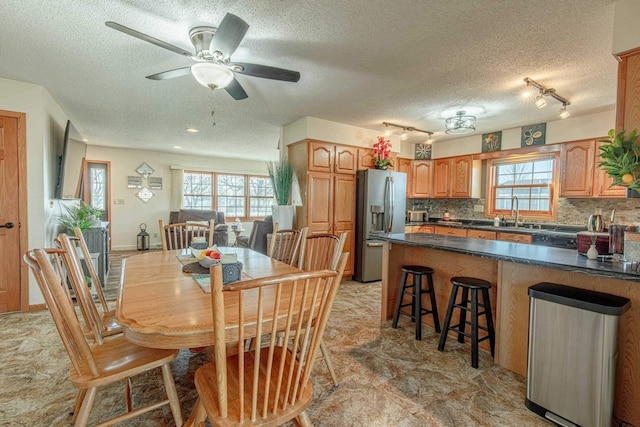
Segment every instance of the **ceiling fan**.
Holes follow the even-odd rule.
[[[189,67],[184,67],[146,76],[150,80],[164,80],[192,74],[199,83],[212,89],[224,89],[236,100],[241,100],[248,97],[247,93],[235,78],[234,73],[275,80],[297,82],[300,77],[300,72],[251,63],[230,63],[230,58],[241,42],[249,28],[248,24],[240,18],[228,12],[218,27],[200,26],[191,29],[189,35],[195,50],[195,54],[173,45],[145,34],[111,21],[104,23],[109,27],[129,35],[189,58],[198,62]]]

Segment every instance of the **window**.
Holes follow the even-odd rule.
[[[183,175],[183,205],[185,209],[214,209],[225,213],[226,217],[233,218],[238,217],[242,219],[253,218],[261,218],[271,213],[271,206],[273,202],[273,191],[269,177],[263,176],[241,175],[210,172],[185,171]]]
[[[557,159],[556,154],[546,154],[522,157],[515,159],[489,161],[491,174],[489,193],[489,215],[499,214],[508,215],[512,207],[513,197],[516,196],[518,200],[518,207],[521,214],[525,216],[550,217],[554,215],[557,197],[554,193],[554,184],[557,179]]]

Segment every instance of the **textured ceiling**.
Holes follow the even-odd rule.
[[[183,146],[183,153],[262,159],[275,157],[281,127],[306,115],[383,132],[382,120],[433,131],[437,140],[452,138],[444,133],[444,118],[461,106],[477,108],[477,134],[529,124],[556,120],[561,104],[551,98],[547,107],[541,110],[517,96],[524,77],[530,77],[570,100],[572,117],[614,109],[617,63],[611,54],[614,5],[612,0],[524,0],[498,1],[439,0],[435,1],[331,0],[302,1],[288,0],[235,1],[173,0],[1,0],[0,5],[0,77],[39,84],[46,87],[90,144],[172,151],[175,145]],[[199,24],[217,26],[227,11],[239,16],[250,25],[249,31],[231,60],[269,65],[300,71],[302,77],[297,84],[236,75],[250,97],[236,102],[224,91],[211,92],[189,76],[163,81],[145,80],[146,75],[190,65],[191,60],[105,27],[104,21],[114,21],[192,52],[188,31]],[[195,135],[184,130],[191,127],[201,130]],[[424,140],[420,135],[411,137],[410,142]],[[211,110],[217,126],[212,127]]]

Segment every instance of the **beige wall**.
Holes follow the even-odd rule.
[[[27,165],[28,241],[29,248],[52,247],[56,228],[55,218],[58,213],[59,205],[53,202],[54,197],[58,148],[62,144],[67,117],[59,106],[42,86],[0,78],[0,109],[10,111],[26,113]],[[34,278],[30,275],[29,292],[29,304],[42,304],[44,300]]]
[[[640,47],[640,25],[638,25],[638,19],[640,16],[640,1],[636,0],[618,0],[615,5],[614,19],[613,38],[612,53],[617,54]]]
[[[136,237],[141,223],[147,223],[147,232],[151,235],[151,245],[159,245],[158,224],[159,219],[169,220],[171,189],[171,166],[186,169],[205,170],[234,173],[267,175],[266,162],[210,157],[200,157],[151,151],[116,148],[89,145],[87,151],[87,160],[111,161],[111,226],[113,250],[136,249]],[[150,176],[163,178],[163,189],[154,191],[155,196],[145,203],[136,196],[137,190],[127,189],[127,176],[137,176],[136,170],[145,161],[156,171]],[[250,233],[251,223],[246,223],[244,233]],[[113,204],[116,199],[124,200],[124,204]],[[233,233],[229,232],[230,242],[233,242]],[[142,185],[147,185],[144,179]],[[226,221],[233,221],[232,217]]]

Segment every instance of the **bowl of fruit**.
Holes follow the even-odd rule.
[[[198,261],[201,266],[205,268],[209,268],[213,265],[220,263],[221,256],[220,252],[214,249],[208,249],[202,251],[198,257]]]

